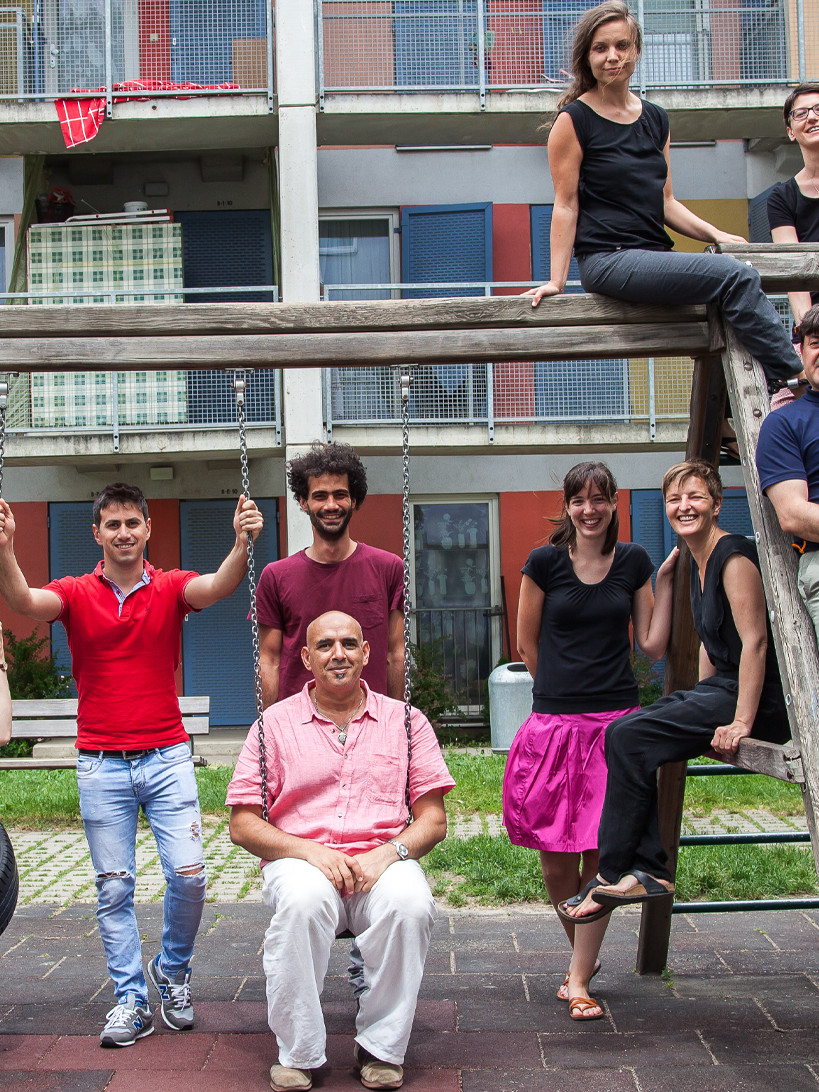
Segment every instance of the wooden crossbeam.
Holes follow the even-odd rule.
[[[578,354],[578,345],[583,344],[582,356],[597,358],[662,355],[673,345],[674,355],[692,355],[707,346],[708,330],[706,322],[670,323],[660,326],[655,323],[553,328],[384,331],[362,333],[290,334],[160,338],[135,336],[89,338],[77,337],[33,337],[0,339],[0,371],[132,370],[311,367],[332,367],[341,365],[376,366],[562,359]]]
[[[794,291],[819,291],[819,243],[776,244],[746,243],[718,244],[713,250],[722,253],[729,254],[752,265],[760,272],[763,289],[770,293]]]
[[[673,307],[622,303],[606,297],[582,294],[568,294],[546,299],[535,309],[527,297],[509,296],[359,301],[332,301],[317,303],[213,303],[153,306],[135,305],[0,307],[0,338],[72,338],[134,336],[165,337],[252,334],[351,333],[388,331],[455,330],[482,328],[549,328],[704,322],[706,315],[705,306]]]

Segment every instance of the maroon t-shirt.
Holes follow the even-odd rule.
[[[387,661],[390,611],[403,609],[403,564],[396,555],[359,542],[353,554],[341,562],[325,564],[311,560],[304,551],[266,566],[259,580],[257,594],[258,621],[262,625],[282,631],[283,638],[279,677],[278,699],[282,700],[299,692],[311,676],[301,662],[301,649],[306,644],[306,628],[318,616],[332,610],[347,613],[359,622],[370,648],[369,662],[363,671],[363,677],[373,691],[383,694],[387,693]]]

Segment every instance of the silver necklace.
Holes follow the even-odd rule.
[[[364,699],[364,693],[362,689],[360,700],[354,711],[347,719],[343,725],[338,724],[333,718],[320,710],[317,703],[316,691],[314,688],[313,695],[313,702],[317,713],[329,720],[335,725],[338,730],[338,740],[342,745],[346,742],[347,736],[347,728],[362,706]]]

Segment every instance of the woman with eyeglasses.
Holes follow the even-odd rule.
[[[801,370],[798,359],[775,309],[761,290],[759,274],[751,267],[727,255],[676,252],[664,227],[705,243],[744,242],[741,237],[724,232],[694,214],[674,197],[670,175],[670,139],[667,112],[632,93],[629,85],[641,52],[642,34],[639,24],[623,0],[607,0],[588,11],[577,24],[573,42],[570,86],[558,104],[559,110],[548,139],[549,164],[556,193],[551,228],[550,281],[528,293],[536,307],[542,298],[564,292],[573,247],[584,290],[634,302],[678,305],[717,302],[746,348],[759,360],[769,380],[790,378]]]
[[[768,196],[767,210],[772,239],[776,243],[819,242],[819,83],[807,83],[797,86],[788,96],[784,105],[784,118],[789,140],[799,145],[804,165],[794,177],[783,183],[778,183]],[[799,324],[807,310],[815,303],[819,303],[819,293],[789,292],[789,299],[795,323]]]

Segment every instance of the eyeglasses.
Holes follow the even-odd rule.
[[[819,102],[809,107],[800,107],[790,111],[789,117],[794,120],[804,120],[810,113],[819,118]]]

